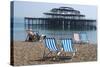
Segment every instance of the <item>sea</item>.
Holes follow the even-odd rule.
[[[65,38],[72,37],[73,33],[77,33],[86,32],[88,37],[89,42],[92,43],[96,44],[97,42],[97,30],[77,30],[73,29],[75,30],[67,29],[63,30],[65,29],[59,29],[58,26],[55,26],[55,29],[50,29],[46,28],[46,25],[34,25],[33,27],[33,31],[38,31],[39,35],[46,35],[48,37],[62,38]],[[24,18],[14,18],[13,25],[14,26],[13,29],[13,37],[15,41],[25,41],[26,37],[27,37],[27,35],[24,24]]]

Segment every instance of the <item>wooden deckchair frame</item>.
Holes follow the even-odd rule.
[[[46,51],[45,51],[47,47],[45,44],[45,48],[43,54],[43,58],[48,57],[48,55],[54,53],[52,52],[56,53],[56,55],[54,56],[50,55],[53,57],[57,57],[57,54],[60,50],[59,51],[59,47],[58,49],[56,45],[57,51],[51,51],[48,47],[49,53],[46,54]],[[57,44],[55,38],[45,38],[48,39],[54,39],[55,45]],[[44,42],[46,45],[45,39]]]

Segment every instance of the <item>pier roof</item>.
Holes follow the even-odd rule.
[[[76,10],[72,9],[74,8],[68,7],[62,7],[58,8],[55,8],[51,9],[51,12],[63,11],[67,11],[80,13],[80,11]]]

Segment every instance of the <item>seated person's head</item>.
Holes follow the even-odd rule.
[[[25,31],[30,35],[34,35],[33,31],[31,30],[33,29],[30,29]]]

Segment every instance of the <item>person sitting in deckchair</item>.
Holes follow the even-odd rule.
[[[35,37],[35,33],[31,31],[33,30],[31,29],[30,29],[26,31],[28,35],[27,36],[26,41],[33,41]]]

